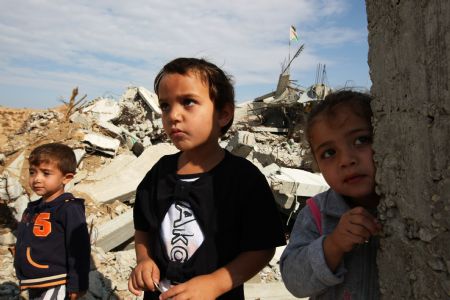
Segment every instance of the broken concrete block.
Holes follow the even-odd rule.
[[[125,139],[125,143],[128,149],[131,149],[133,145],[136,141],[139,141],[139,138],[134,134],[130,132],[125,128],[122,126],[118,127],[120,128],[123,134]]]
[[[77,163],[77,167],[78,166],[86,153],[87,152],[83,149],[75,149],[73,150],[76,158]]]
[[[134,233],[133,214],[133,210],[131,209],[126,212],[103,224],[96,228],[97,232],[97,237],[95,243],[96,246],[101,248],[105,251],[108,251],[118,246],[133,237]]]
[[[136,159],[136,156],[135,156],[131,154],[125,153],[117,156],[108,164],[106,165],[102,168],[93,173],[92,175],[87,178],[90,181],[100,181],[108,178],[111,177],[117,176],[118,169],[119,170],[124,170],[130,163]]]
[[[6,169],[7,170],[9,174],[11,174],[18,178],[20,178],[23,166],[25,159],[25,154],[23,150],[20,154],[14,161],[10,163]]]
[[[144,87],[139,87],[138,89],[138,93],[140,94],[142,98],[145,102],[152,110],[154,112],[158,115],[160,115],[162,114],[161,110],[159,106],[159,102],[158,97],[155,93],[151,92],[147,89]]]
[[[284,209],[292,209],[297,196],[306,197],[311,197],[321,192],[326,191],[329,187],[321,174],[315,174],[303,170],[279,167],[275,164],[272,164],[261,170],[268,180],[274,194],[276,202]]]
[[[93,121],[90,117],[84,114],[82,114],[77,111],[73,113],[72,113],[70,117],[69,118],[72,123],[80,124],[85,128],[91,128]]]
[[[120,145],[120,141],[116,139],[99,134],[95,133],[90,133],[85,135],[83,142],[86,143],[86,149],[89,151],[96,151],[101,152],[110,156],[115,156]]]
[[[71,192],[75,185],[77,184],[86,178],[88,173],[86,170],[81,170],[76,173],[74,177],[69,183],[64,186],[64,191],[67,192]]]
[[[133,202],[135,197],[135,191],[138,185],[145,175],[156,162],[164,155],[175,153],[177,150],[173,145],[166,143],[162,143],[146,148],[142,154],[127,165],[122,166],[118,164],[108,168],[107,173],[111,174],[96,182],[86,183],[81,183],[75,186],[73,190],[75,192],[76,191],[88,194],[92,200],[98,203],[108,203],[116,200]]]
[[[120,106],[115,100],[106,98],[100,98],[95,100],[92,104],[84,108],[83,108],[82,112],[86,114],[91,116],[94,120],[106,122],[115,119],[119,116],[120,112]]]
[[[145,136],[143,139],[142,145],[143,143],[144,148],[146,148],[152,145],[152,144],[151,140],[149,136]]]
[[[101,121],[97,121],[97,125],[105,130],[114,137],[120,137],[122,134],[122,128],[119,127],[109,122]]]
[[[311,197],[321,192],[326,191],[329,187],[325,180],[321,174],[315,174],[304,170],[287,168],[280,168],[279,172],[269,175],[271,180],[273,189],[281,194],[289,195],[293,195],[305,197]]]
[[[261,162],[264,165],[269,165],[272,163],[276,163],[282,167],[295,168],[299,168],[303,159],[297,154],[289,154],[284,147],[280,147],[280,144],[271,145],[265,144],[257,144],[254,148],[254,150],[252,154],[254,158]]]
[[[238,131],[234,136],[230,138],[230,140],[226,149],[230,151],[237,156],[246,157],[252,152],[254,147],[256,144],[256,142],[254,134],[246,131]]]
[[[12,176],[7,172],[6,171],[1,174],[0,175],[0,198],[6,200],[11,201],[15,200],[24,193],[23,187],[22,186],[16,176]]]
[[[288,128],[282,128],[272,127],[258,126],[254,126],[251,128],[253,132],[263,132],[280,133],[286,133],[288,132]]]
[[[263,168],[261,171],[266,177],[271,176],[269,175],[280,173],[278,172],[282,169],[277,164],[273,163]]]
[[[289,210],[294,207],[292,205],[294,204],[295,200],[296,199],[294,195],[289,195],[281,194],[274,190],[273,189],[273,193],[276,204],[278,204],[282,209]]]
[[[22,215],[27,206],[30,201],[30,200],[28,196],[29,195],[23,194],[13,201],[8,203],[8,207],[12,208],[12,213],[16,221],[20,222],[22,218]]]

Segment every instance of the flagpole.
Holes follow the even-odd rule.
[[[291,40],[289,37],[289,47],[288,60],[288,64],[290,61],[290,52],[291,44]],[[289,64],[287,70],[288,74],[290,74],[290,70],[289,67],[290,69]]]

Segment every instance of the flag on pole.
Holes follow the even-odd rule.
[[[298,41],[298,36],[296,30],[296,28],[295,27],[291,25],[290,27],[289,40],[291,41],[295,40],[293,41]]]

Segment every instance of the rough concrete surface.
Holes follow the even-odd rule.
[[[375,138],[374,144],[378,190],[382,198],[378,212],[385,228],[378,259],[382,299],[450,299],[450,293],[450,146],[450,91],[450,1],[445,0],[425,1],[377,1],[366,1],[368,18],[369,42],[369,64],[371,71],[374,116]]]

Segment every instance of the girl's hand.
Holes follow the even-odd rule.
[[[207,300],[216,299],[221,293],[217,290],[215,282],[211,275],[202,275],[193,278],[188,281],[181,284],[176,285],[172,287],[167,291],[160,295],[160,300],[170,299],[171,300],[182,300],[186,299],[197,300]]]
[[[327,237],[334,246],[344,253],[352,250],[355,245],[364,243],[373,235],[377,234],[381,230],[381,226],[376,218],[373,217],[367,210],[362,207],[355,207],[342,215],[340,220],[337,226],[331,234]]]
[[[153,282],[159,282],[160,273],[159,269],[155,263],[152,259],[149,258],[144,260],[140,261],[131,273],[128,283],[128,288],[130,292],[137,296],[140,296],[143,290],[148,290],[155,291],[155,287]]]
[[[368,241],[369,237],[376,234],[381,230],[381,226],[375,218],[362,207],[355,207],[342,215],[338,224],[331,234],[326,237],[323,243],[324,254],[327,264],[331,271],[335,271],[339,265],[345,253],[351,251],[355,245],[364,243]]]

